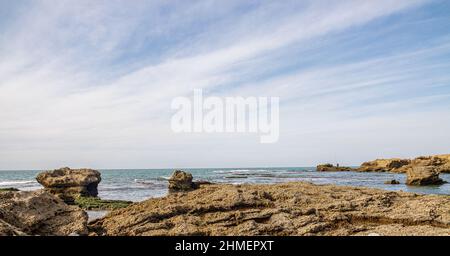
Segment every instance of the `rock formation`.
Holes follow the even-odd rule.
[[[69,206],[57,197],[42,190],[30,192],[6,192],[0,193],[0,235],[54,235],[65,236],[76,233],[76,234],[87,235],[87,222],[88,218],[87,214],[76,206]]]
[[[400,172],[405,172],[405,173],[412,168],[416,166],[425,166],[434,167],[437,172],[444,173],[450,173],[450,155],[439,155],[435,156],[424,156],[418,157],[412,160],[410,165],[407,165],[401,168]]]
[[[414,166],[411,168],[407,169],[407,179],[406,184],[409,185],[417,185],[421,186],[426,185],[439,185],[444,183],[444,181],[443,180],[439,178],[439,172],[438,172],[436,167],[432,166]]]
[[[334,166],[331,164],[324,164],[322,165],[318,165],[316,168],[317,171],[322,172],[330,172],[347,171],[353,171],[353,169],[349,167],[344,167]]]
[[[376,160],[363,163],[358,170],[358,171],[367,172],[397,172],[397,170],[406,165],[410,164],[411,161],[407,159],[401,159],[396,158],[392,159],[378,159]]]
[[[333,185],[315,185],[307,183],[296,182],[270,185],[243,185],[213,184],[185,193],[174,193],[162,198],[157,198],[134,204],[126,208],[113,211],[106,216],[91,223],[90,230],[93,235],[147,236],[160,235],[229,235],[233,236],[250,235],[367,235],[371,234],[388,235],[450,235],[450,196],[420,195],[402,192],[393,192],[367,188],[337,186]]]
[[[195,189],[195,185],[193,182],[193,178],[191,174],[180,170],[176,170],[172,175],[169,180],[169,192],[187,191]]]
[[[408,159],[401,159],[397,158],[389,159],[379,159],[363,163],[357,170],[363,172],[385,172],[406,173],[410,169],[415,166],[430,166],[435,167],[438,172],[443,173],[450,173],[450,154],[446,155],[424,156],[418,157],[412,160]]]
[[[400,184],[400,182],[396,180],[387,180],[389,181],[385,181],[384,184],[389,184],[396,185]]]
[[[44,186],[46,191],[56,195],[66,202],[71,203],[78,197],[82,196],[87,197],[91,196],[95,198],[98,194],[97,187],[101,180],[100,173],[99,171],[88,169],[71,169],[66,167],[59,169],[40,173],[36,178],[38,182]]]

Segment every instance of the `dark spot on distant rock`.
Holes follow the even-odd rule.
[[[395,185],[400,184],[400,182],[396,180],[387,180],[389,181],[385,181],[384,184],[390,184]]]

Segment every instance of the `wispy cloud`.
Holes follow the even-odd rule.
[[[408,155],[446,151],[450,136],[436,131],[449,127],[450,73],[450,33],[440,24],[450,19],[444,15],[434,16],[434,10],[450,7],[441,1],[410,0],[394,1],[280,1],[272,2],[248,1],[135,1],[131,4],[120,1],[66,1],[0,2],[0,10],[11,10],[0,21],[1,34],[0,47],[0,169],[17,168],[49,168],[61,165],[107,167],[235,166],[244,165],[307,165],[336,158],[352,164],[385,154]],[[174,135],[170,129],[170,102],[173,97],[190,94],[193,88],[204,88],[211,94],[281,96],[282,133],[278,145],[260,146],[252,135],[211,134],[207,135]],[[435,134],[434,143],[424,143],[425,134]],[[418,139],[422,144],[411,145],[411,140]],[[421,33],[435,29],[436,33]]]

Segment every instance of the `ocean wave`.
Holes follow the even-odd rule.
[[[158,189],[166,188],[168,187],[162,184],[149,185],[143,186],[139,184],[135,185],[131,185],[115,186],[99,186],[99,191],[105,191],[103,192],[110,191],[130,191],[128,192],[135,191],[148,191]]]
[[[225,174],[243,173],[261,172],[272,172],[275,170],[259,169],[232,169],[228,170],[217,170],[213,171],[214,173]],[[278,170],[277,170],[275,171],[280,171]]]
[[[257,173],[234,173],[223,176],[226,178],[232,177],[237,178],[243,178],[247,177],[256,178],[290,178],[294,176],[295,175],[291,175],[282,173],[264,172],[261,172]]]
[[[9,181],[0,181],[0,186],[6,186],[17,185],[32,184],[36,183],[37,185],[37,181],[33,180],[13,180]]]
[[[156,183],[153,181],[151,181],[143,179],[134,179],[134,182],[140,184],[149,185],[153,185]]]
[[[168,176],[159,176],[161,177],[157,177],[156,180],[159,181],[167,181],[171,178]]]
[[[228,179],[244,179],[248,178],[248,177],[241,175],[233,175],[229,176],[226,176],[223,178]]]

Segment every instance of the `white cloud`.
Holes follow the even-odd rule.
[[[419,6],[429,1],[384,1],[292,1],[292,6],[274,3],[260,4],[239,16],[240,1],[201,1],[193,3],[180,2],[181,6],[163,1],[138,1],[125,5],[120,1],[46,1],[36,2],[29,11],[18,16],[5,33],[8,40],[0,40],[0,121],[0,169],[15,168],[48,168],[60,165],[103,167],[144,167],[258,165],[259,155],[272,155],[262,165],[308,164],[325,158],[319,153],[338,149],[324,145],[314,146],[323,134],[306,138],[300,135],[327,125],[341,127],[324,129],[331,144],[355,132],[347,124],[351,123],[362,128],[361,136],[368,133],[368,125],[382,125],[394,117],[387,112],[382,119],[356,119],[347,114],[380,109],[380,105],[359,106],[355,109],[337,110],[354,98],[371,100],[372,96],[383,96],[385,83],[413,82],[414,70],[431,64],[423,59],[440,51],[448,52],[448,45],[444,44],[423,52],[422,50],[362,61],[355,61],[334,67],[323,65],[289,74],[281,73],[261,81],[248,83],[243,79],[291,60],[287,58],[278,59],[277,53],[289,52],[292,47],[304,48],[326,36],[333,36],[371,21]],[[278,145],[261,146],[253,135],[174,135],[170,129],[170,102],[173,97],[191,94],[193,88],[222,89],[223,94],[282,96],[288,102],[282,111],[285,128]],[[369,144],[381,138],[371,136],[363,144],[356,143],[361,154],[354,158],[351,147],[344,151],[349,162],[359,161],[362,156],[372,156],[376,150]],[[415,132],[413,136],[433,128],[428,126]],[[399,119],[407,123],[413,120],[410,115]],[[390,104],[417,104],[402,100]],[[437,78],[448,83],[448,75]],[[291,147],[301,142],[306,148]],[[437,145],[429,149],[440,150],[443,146]],[[387,111],[395,107],[384,104]],[[400,126],[394,131],[399,133],[404,127]],[[399,137],[397,142],[404,142],[404,137]],[[297,153],[304,155],[296,160]]]

